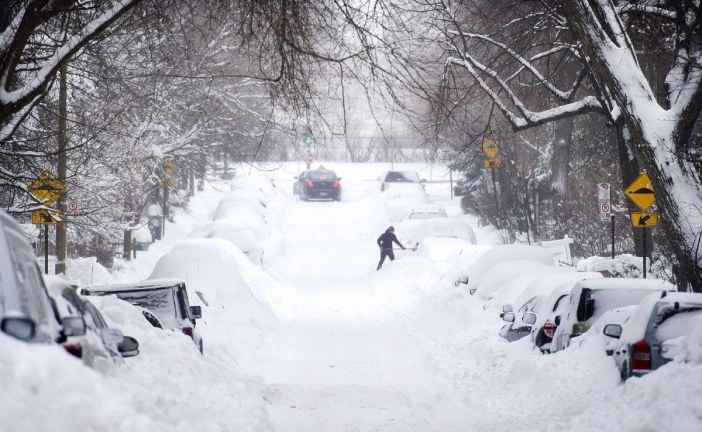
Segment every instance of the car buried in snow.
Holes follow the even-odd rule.
[[[196,330],[196,320],[202,318],[201,306],[190,306],[184,281],[175,279],[153,279],[142,281],[116,284],[94,285],[82,288],[81,294],[91,296],[100,296],[113,295],[136,306],[147,309],[156,319],[144,313],[145,318],[154,326],[160,326],[165,330],[172,330],[179,331],[191,338],[200,352],[204,352],[202,336]]]
[[[675,291],[675,286],[662,280],[654,279],[622,278],[604,278],[600,279],[589,279],[578,282],[572,288],[565,311],[554,318],[556,327],[550,351],[556,352],[567,348],[573,339],[583,334],[608,310],[625,306],[638,304],[646,295],[656,292]]]
[[[138,355],[138,342],[132,337],[124,336],[120,330],[109,327],[99,311],[93,304],[78,295],[75,288],[59,276],[45,276],[48,291],[53,300],[62,319],[72,317],[83,321],[84,331],[80,334],[68,336],[63,345],[67,352],[80,359],[85,365],[104,373],[108,371],[113,365],[123,364],[123,357],[130,357]]]

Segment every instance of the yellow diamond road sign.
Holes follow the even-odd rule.
[[[34,196],[45,205],[52,205],[66,190],[65,185],[49,172],[44,172],[41,176],[30,184],[28,190]]]
[[[32,224],[41,225],[50,225],[57,224],[61,219],[61,215],[58,211],[41,209],[43,210],[36,210],[32,212]]]
[[[658,213],[654,212],[631,212],[631,222],[633,227],[638,227],[645,228],[654,227],[658,226]]]
[[[643,211],[645,211],[655,203],[656,199],[651,181],[648,175],[644,173],[639,176],[625,191],[626,196],[630,199]]]
[[[482,151],[488,160],[492,160],[496,159],[500,152],[500,148],[496,142],[493,139],[489,138],[484,141],[482,147]]]
[[[177,167],[176,163],[174,159],[170,157],[165,157],[162,164],[164,174],[166,177],[170,177],[174,176],[177,171]]]

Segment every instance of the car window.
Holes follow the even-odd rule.
[[[671,307],[661,310],[657,316],[663,320],[656,325],[655,336],[657,340],[662,342],[679,337],[684,335],[687,329],[689,321],[694,317],[702,316],[702,308],[683,308],[675,309]]]
[[[387,182],[420,182],[418,175],[414,172],[409,172],[391,171],[386,174],[384,181]]]
[[[176,307],[176,304],[172,289],[168,289],[147,291],[130,291],[114,292],[118,297],[128,302],[145,308],[153,312],[161,321],[166,328],[174,328],[178,326],[177,319],[179,316],[179,312]]]
[[[336,178],[336,176],[335,172],[331,171],[311,171],[309,177],[313,180],[332,180]]]
[[[552,311],[555,312],[558,310],[560,305],[563,304],[564,304],[563,299],[564,299],[568,296],[567,295],[566,293],[558,298],[554,304]]]
[[[90,317],[91,317],[97,328],[101,329],[109,327],[104,320],[101,314],[93,304],[89,302],[85,302],[85,307]]]
[[[592,313],[585,319],[589,322],[593,322],[600,318],[604,313],[610,309],[631,305],[636,305],[646,296],[652,293],[652,290],[634,289],[604,289],[600,290],[595,290],[590,292],[590,300],[592,303]]]
[[[186,291],[184,288],[180,288],[177,290],[178,306],[179,310],[181,319],[189,318],[189,309],[188,311],[189,304]]]

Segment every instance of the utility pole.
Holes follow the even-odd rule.
[[[63,63],[59,71],[59,113],[58,136],[58,157],[57,168],[58,180],[66,185],[67,171],[67,119],[68,115],[67,108],[67,63]],[[56,238],[55,242],[57,259],[55,267],[55,274],[65,274],[66,270],[67,246],[67,224],[66,220],[67,210],[67,199],[66,194],[62,194],[57,201],[57,208],[61,216],[62,220],[56,224]]]

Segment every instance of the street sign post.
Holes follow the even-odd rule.
[[[600,218],[600,221],[609,221],[611,218],[611,189],[609,183],[598,183],[598,206]]]
[[[654,204],[656,200],[653,187],[649,176],[645,173],[643,173],[625,189],[625,194],[637,206],[643,211],[641,212],[631,212],[631,218],[632,226],[640,228],[643,228],[643,278],[646,278],[647,269],[646,268],[647,257],[646,244],[646,237],[647,235],[646,228],[651,227],[656,227],[658,224],[658,215],[654,212],[646,212]]]

